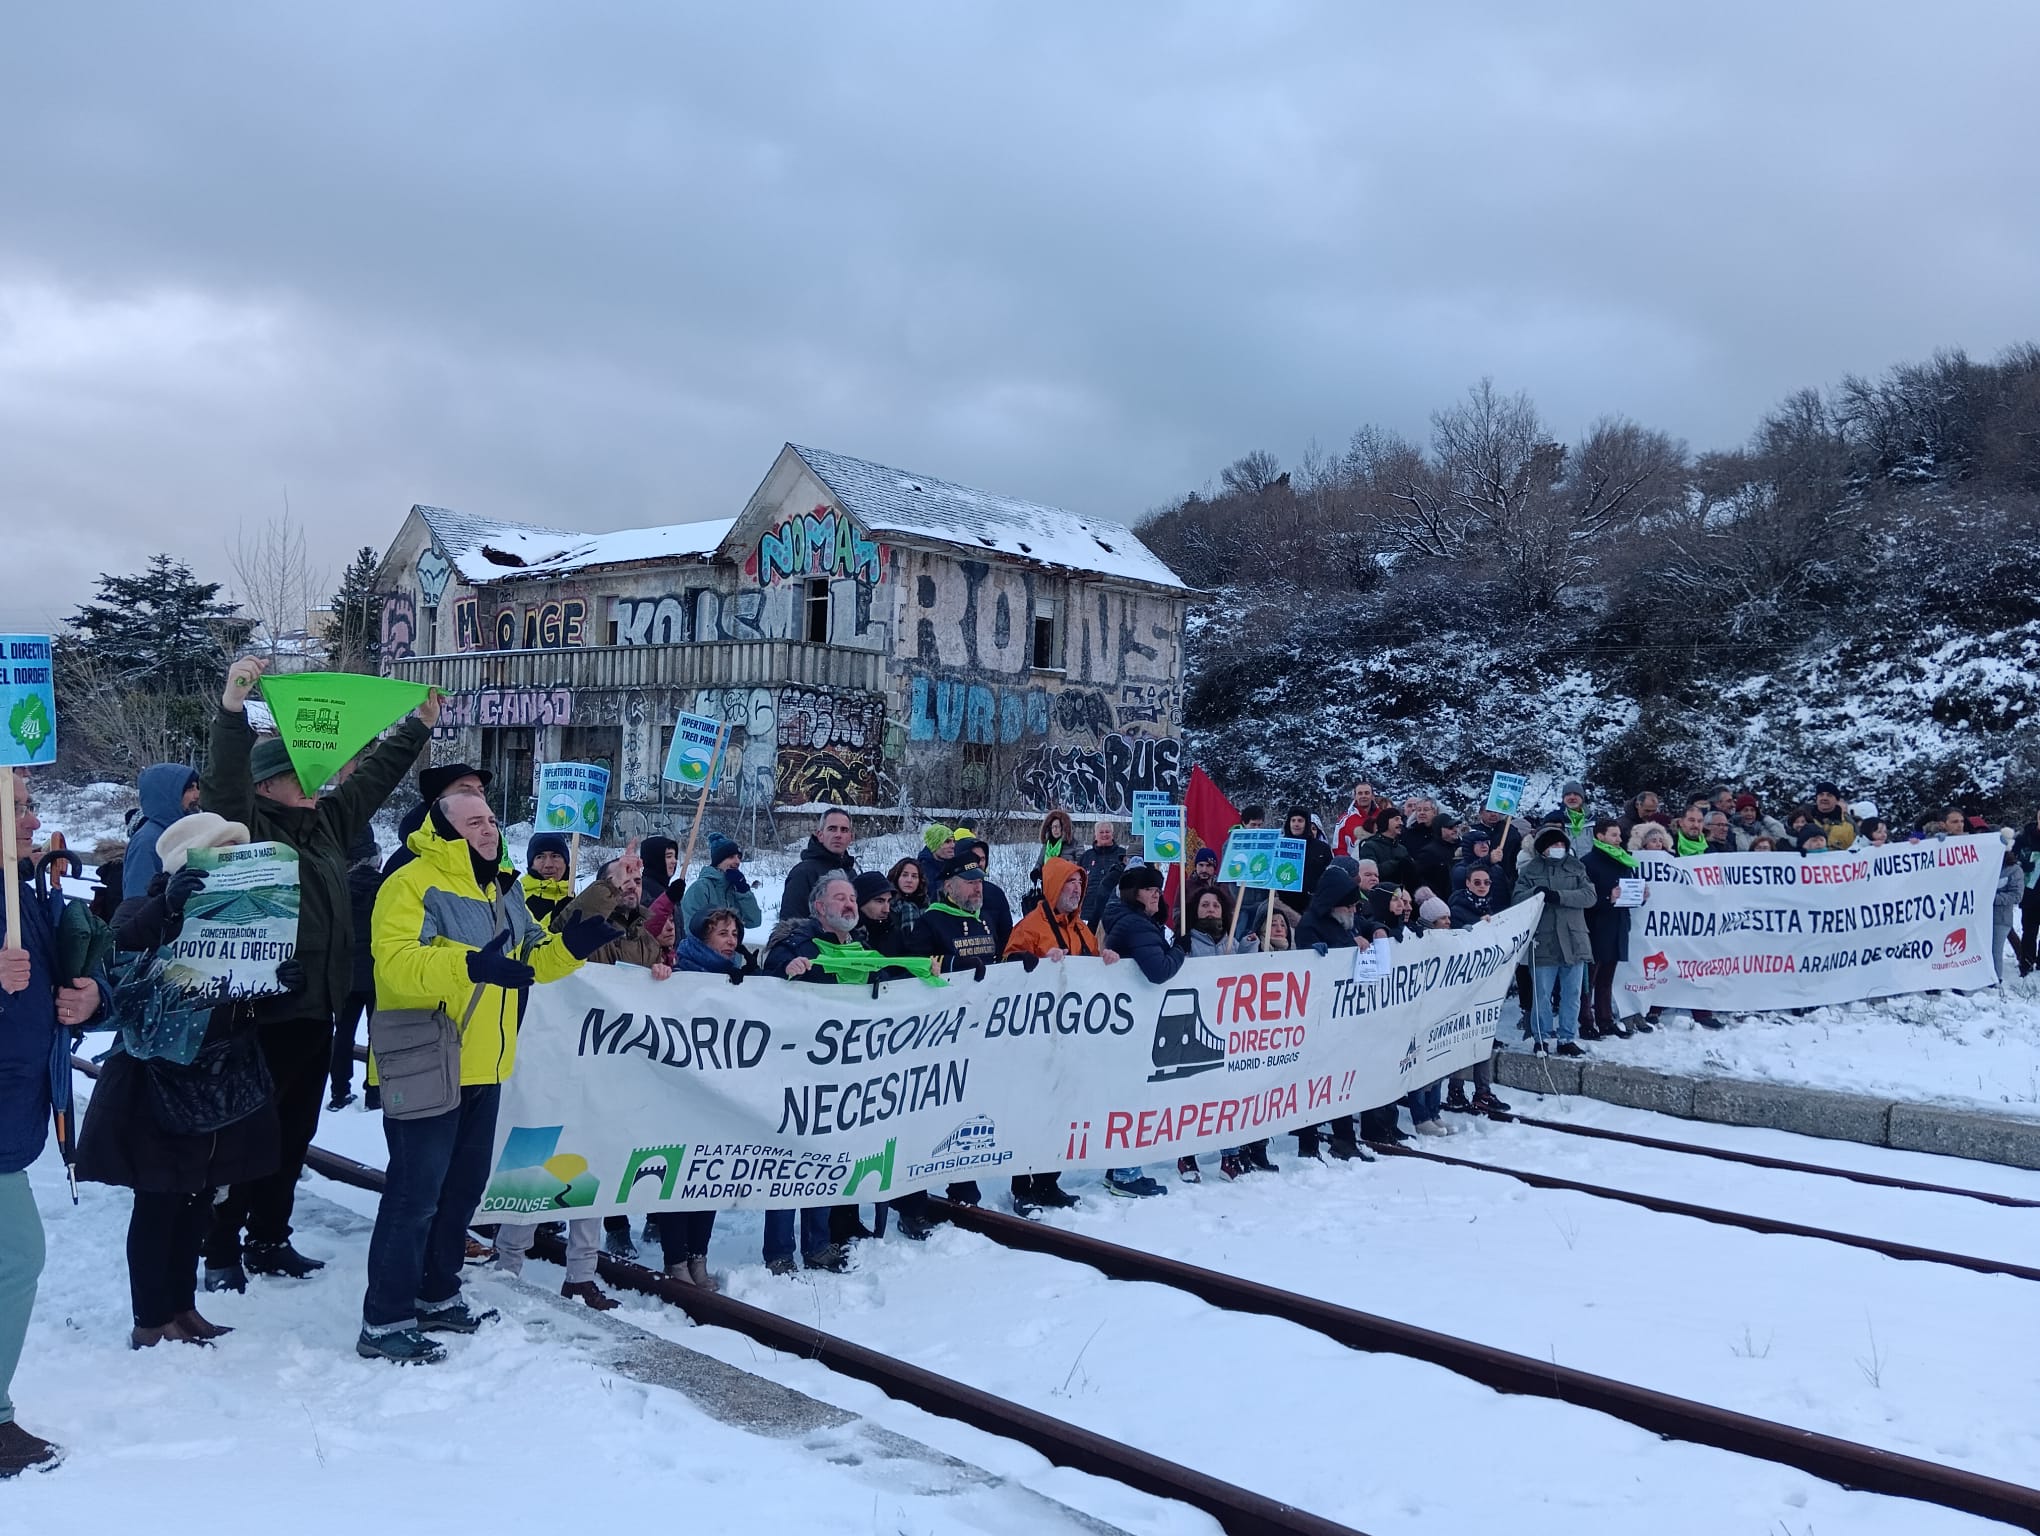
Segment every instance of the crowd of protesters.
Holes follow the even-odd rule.
[[[460,1020],[457,1094],[439,1114],[386,1114],[387,1178],[370,1245],[357,1351],[370,1359],[429,1363],[445,1354],[439,1335],[473,1333],[496,1317],[464,1300],[463,1271],[479,1262],[519,1275],[539,1234],[534,1224],[470,1230],[489,1173],[501,1087],[515,1069],[519,1022],[531,991],[590,963],[834,985],[837,944],[954,973],[1082,958],[1132,966],[1159,985],[1192,959],[1245,953],[1345,949],[1477,926],[1523,900],[1543,904],[1513,990],[1533,1053],[1583,1054],[1582,1043],[1652,1030],[1651,1016],[1622,1018],[1613,1004],[1615,972],[1625,959],[1640,853],[1797,855],[1991,830],[1978,818],[1942,807],[1899,829],[1828,782],[1771,815],[1752,793],[1721,789],[1670,801],[1649,790],[1603,810],[1574,782],[1534,818],[1474,807],[1464,817],[1421,795],[1394,804],[1363,781],[1334,818],[1292,805],[1274,825],[1306,845],[1300,892],[1243,892],[1219,881],[1217,848],[1194,854],[1178,903],[1109,818],[1080,833],[1066,810],[1045,817],[1017,901],[991,877],[992,845],[968,826],[928,825],[919,851],[884,870],[860,868],[852,812],[827,811],[786,880],[769,929],[737,842],[711,830],[704,865],[687,880],[677,843],[659,836],[628,847],[580,886],[563,836],[535,833],[517,870],[487,796],[490,774],[462,763],[422,767],[397,850],[382,861],[370,823],[419,763],[440,705],[435,695],[312,796],[277,738],[257,736],[244,708],[263,668],[247,659],[228,670],[202,772],[167,764],[143,772],[128,841],[95,851],[99,888],[90,903],[66,901],[61,877],[85,871],[57,834],[42,840],[27,774],[15,774],[23,941],[0,952],[0,1477],[54,1460],[56,1449],[18,1425],[5,1390],[20,1354],[43,1257],[42,1229],[24,1171],[70,1122],[70,1050],[84,1029],[115,1030],[74,1148],[77,1177],[133,1191],[127,1246],[134,1347],[209,1343],[231,1332],[199,1311],[199,1291],[243,1291],[252,1275],[302,1281],[324,1266],[292,1243],[296,1186],[320,1112],[354,1104],[355,1044],[378,1013],[433,1009]],[[271,994],[199,1007],[162,982],[162,959],[206,879],[192,854],[266,840],[294,850],[301,875],[298,941]],[[1446,1113],[1505,1113],[1486,1060],[1390,1103],[1295,1131],[1299,1156],[1372,1160],[1369,1144],[1402,1140],[1401,1108],[1418,1135],[1449,1135]],[[852,1204],[767,1212],[760,1256],[773,1273],[848,1268],[850,1245],[889,1230],[921,1240],[937,1223],[927,1194],[909,1194],[864,1214]],[[1998,976],[2040,968],[2040,819],[2005,840],[1994,914]],[[596,1283],[598,1253],[639,1256],[629,1220],[566,1220],[562,1294],[602,1311],[617,1305]],[[709,1288],[713,1212],[654,1214],[645,1231],[669,1280]],[[1011,1207],[1023,1216],[1078,1203],[1053,1172],[1013,1177]],[[1227,1180],[1278,1171],[1265,1139],[1221,1148],[1216,1169]],[[1168,1188],[1141,1167],[1113,1167],[1102,1178],[1107,1195],[1150,1199]],[[950,1201],[978,1205],[978,1184],[950,1184]],[[373,1061],[362,1088],[372,1110],[382,1092]],[[1180,1158],[1177,1179],[1201,1181],[1199,1160]],[[1270,826],[1264,808],[1248,806],[1242,825]]]

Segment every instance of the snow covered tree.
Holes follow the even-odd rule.
[[[324,637],[329,650],[329,666],[336,671],[376,673],[380,659],[380,630],[383,596],[376,588],[379,559],[373,548],[363,546],[343,571],[338,588],[331,599],[331,615]]]

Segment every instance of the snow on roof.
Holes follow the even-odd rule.
[[[441,507],[416,504],[413,509],[425,522],[435,542],[445,554],[455,556],[506,533],[526,533],[567,537],[575,536],[565,531],[497,519],[483,518]]]
[[[872,532],[933,541],[1182,591],[1185,584],[1123,525],[1024,500],[1004,496],[830,452],[789,444],[848,512]]]
[[[489,530],[473,546],[452,556],[463,580],[473,585],[536,575],[554,575],[593,567],[675,558],[707,558],[714,554],[732,526],[733,519],[715,519],[655,527],[630,528],[603,533],[572,533],[501,526]]]

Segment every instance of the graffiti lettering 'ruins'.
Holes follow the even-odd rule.
[[[442,737],[469,727],[563,726],[572,723],[573,690],[563,688],[489,688],[446,694],[434,734]]]
[[[1181,788],[1182,742],[1172,738],[1116,734],[1105,737],[1101,748],[1041,746],[1028,750],[1015,772],[1015,784],[1023,798],[1040,811],[1059,805],[1081,814],[1126,814],[1131,808],[1134,790],[1161,790],[1177,796]]]
[[[881,546],[861,533],[848,517],[821,503],[810,512],[790,517],[776,529],[769,529],[761,536],[757,549],[745,563],[745,572],[764,587],[781,580],[817,576],[851,578],[874,585],[880,580]]]

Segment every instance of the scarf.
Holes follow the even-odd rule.
[[[1618,862],[1623,867],[1632,871],[1637,870],[1639,862],[1636,857],[1623,847],[1603,841],[1596,837],[1593,847]]]
[[[1062,857],[1063,848],[1063,840],[1059,839],[1043,842],[1041,863],[1045,864],[1050,859]]]
[[[1577,810],[1568,810],[1566,814],[1569,827],[1573,835],[1577,836],[1585,827],[1587,817],[1585,809],[1581,808]]]
[[[1707,853],[1708,845],[1704,839],[1690,839],[1680,829],[1674,828],[1675,850],[1678,857],[1691,857]]]
[[[930,913],[944,913],[964,920],[984,922],[982,911],[972,913],[954,906],[943,900],[938,899],[926,909]]]

